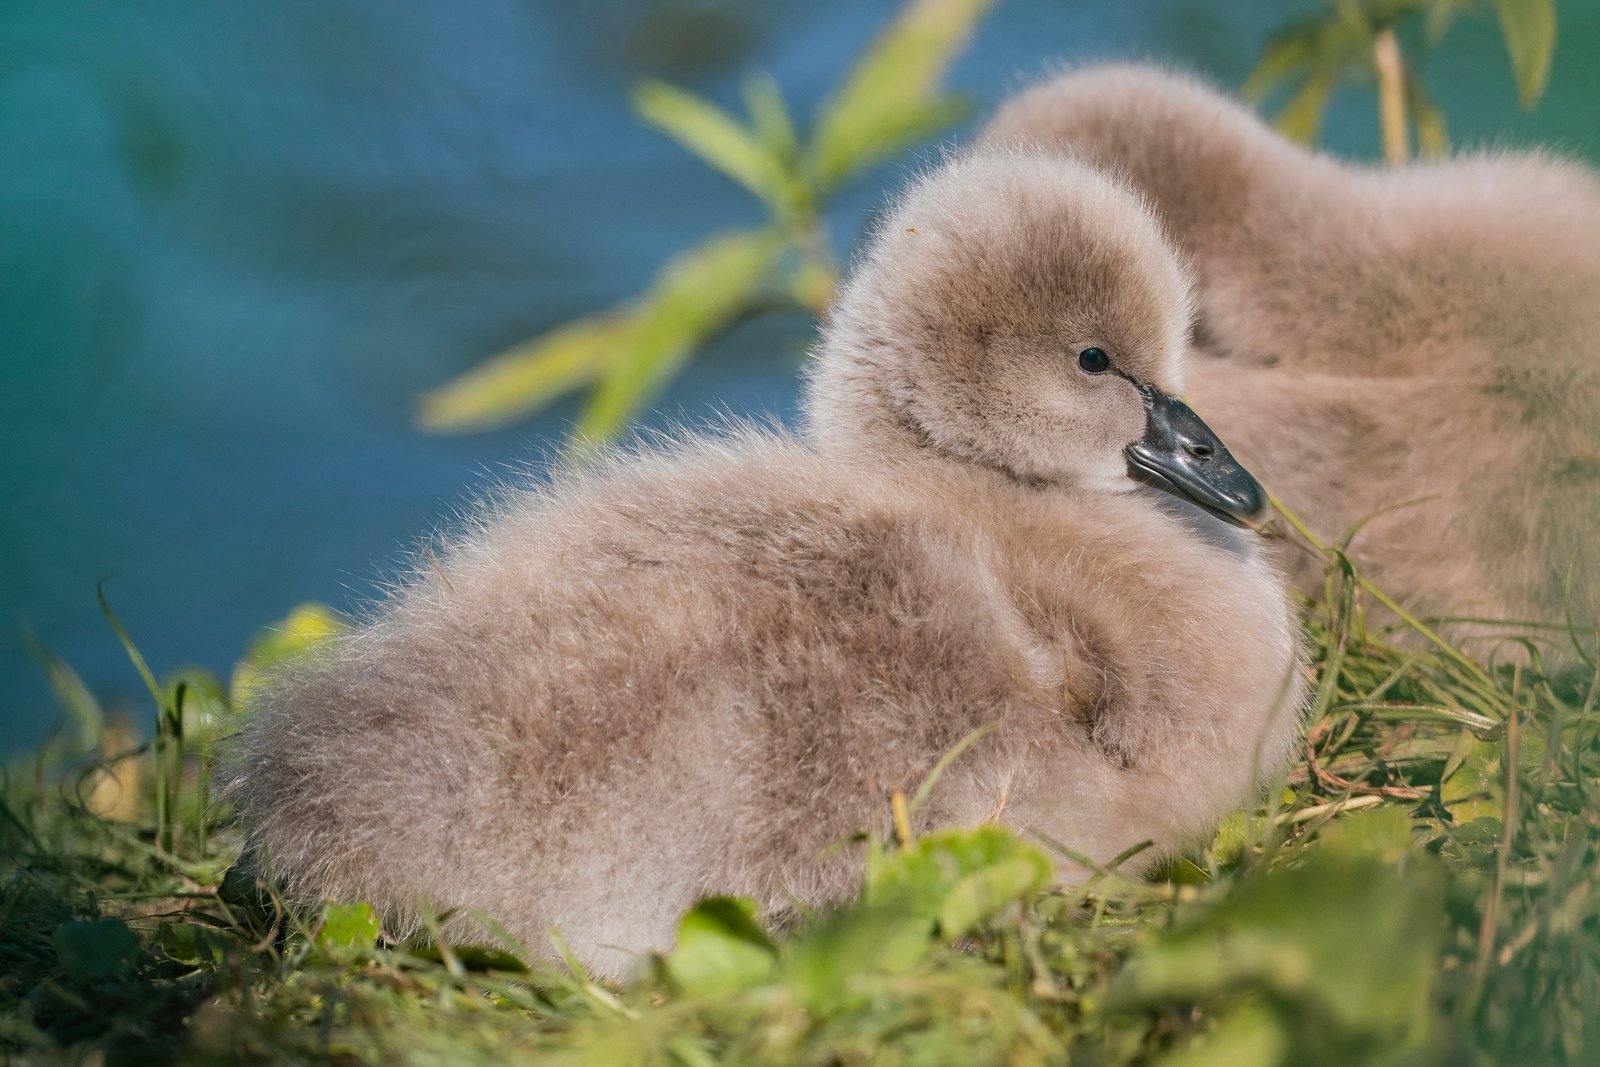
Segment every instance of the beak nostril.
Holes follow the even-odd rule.
[[[1190,455],[1199,460],[1209,460],[1213,454],[1213,449],[1210,445],[1202,443],[1192,443],[1186,446],[1186,448]]]

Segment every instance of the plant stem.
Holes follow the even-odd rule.
[[[1404,163],[1408,156],[1408,136],[1406,114],[1404,69],[1401,50],[1393,27],[1388,27],[1378,33],[1373,42],[1373,59],[1378,78],[1380,123],[1385,163],[1392,166]]]

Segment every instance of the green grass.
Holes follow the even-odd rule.
[[[1328,597],[1309,611],[1316,690],[1304,754],[1260,808],[1231,817],[1210,844],[1142,879],[1105,869],[1077,889],[1044,889],[1051,846],[988,827],[872,846],[861,902],[770,939],[737,901],[709,901],[686,917],[678,949],[626,987],[606,987],[506,940],[485,916],[486,949],[382,944],[369,909],[347,903],[313,916],[288,916],[253,885],[225,877],[236,845],[223,813],[205,795],[210,742],[232,713],[222,687],[193,670],[152,688],[158,741],[128,751],[63,664],[47,661],[72,726],[36,758],[10,767],[0,810],[0,1050],[17,1063],[253,1062],[683,1064],[1162,1064],[1167,1065],[1600,1064],[1600,760],[1594,674],[1548,678],[1535,654],[1510,667],[1481,664],[1414,631],[1404,641],[1363,625],[1376,594],[1332,553]],[[327,620],[299,615],[283,635],[256,648],[234,686],[245,687],[260,661],[290,653]]]

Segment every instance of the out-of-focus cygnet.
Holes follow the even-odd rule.
[[[993,821],[1042,831],[1102,861],[1147,838],[1162,851],[1205,831],[1281,766],[1293,743],[1301,694],[1297,631],[1281,580],[1245,527],[1263,511],[1261,488],[1177,397],[1190,330],[1187,277],[1139,198],[1097,171],[1042,156],[1000,151],[952,161],[915,184],[888,215],[830,315],[811,370],[803,437],[745,430],[644,451],[501,500],[361,627],[276,680],[252,710],[233,791],[253,853],[294,897],[370,900],[396,934],[414,927],[415,903],[484,909],[530,945],[558,927],[580,958],[606,976],[624,973],[638,953],[670,946],[676,917],[703,894],[750,894],[775,918],[796,900],[821,906],[858,888],[863,855],[850,835],[886,829],[892,790],[916,786],[943,755],[979,726],[997,726],[945,772],[918,822],[925,826]]]
[[[1566,619],[1568,573],[1576,619],[1594,626],[1600,594],[1600,182],[1580,165],[1529,152],[1478,154],[1384,170],[1345,164],[1289,143],[1236,102],[1191,79],[1140,65],[1085,68],[1027,90],[1003,105],[985,133],[986,142],[1038,144],[1124,175],[1146,193],[1198,273],[1199,328],[1188,398],[1285,503],[1325,536],[1337,537],[1364,520],[1351,552],[1363,569],[1418,612],[1560,623]],[[1321,561],[1302,556],[1296,577],[1307,590],[1321,588]],[[1458,640],[1487,635],[1482,629],[1458,626]],[[1572,647],[1561,634],[1554,654]]]

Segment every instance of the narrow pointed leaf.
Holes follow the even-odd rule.
[[[785,180],[784,168],[760,138],[719,107],[696,95],[659,81],[649,81],[637,86],[632,95],[633,108],[645,122],[668,135],[762,199],[772,203],[780,197]]]
[[[501,426],[542,409],[564,394],[587,385],[603,374],[617,353],[625,348],[638,326],[638,314],[631,309],[591,315],[509,349],[440,388],[421,397],[417,420],[423,429],[436,432],[460,432]]]
[[[1424,157],[1439,158],[1448,153],[1449,141],[1445,115],[1427,95],[1419,79],[1413,77],[1407,79],[1406,99],[1416,136],[1419,153]]]
[[[799,152],[799,141],[791,116],[775,79],[768,73],[758,72],[750,75],[743,81],[742,92],[754,131],[770,155],[779,160],[792,160]]]
[[[1433,0],[1428,9],[1425,19],[1424,40],[1427,47],[1432,48],[1440,42],[1448,31],[1460,11],[1470,6],[1472,0]]]
[[[1524,108],[1531,108],[1540,98],[1546,85],[1556,40],[1556,10],[1554,0],[1495,0],[1495,6],[1510,57],[1521,103]]]
[[[939,88],[949,65],[993,0],[912,0],[856,64],[841,89],[823,106],[810,150],[809,169],[820,187],[827,187],[931,132],[935,118],[947,122],[959,111],[953,102],[940,97]]]
[[[105,716],[100,705],[76,671],[39,640],[31,630],[24,630],[24,639],[32,657],[45,673],[57,703],[72,725],[74,745],[78,750],[86,752],[96,748],[105,726]]]
[[[613,359],[580,417],[579,436],[591,445],[611,438],[694,349],[745,313],[764,286],[773,264],[785,245],[781,235],[767,229],[722,234],[674,258],[662,270],[636,308],[637,324]]]
[[[1318,40],[1321,26],[1307,26],[1301,25],[1275,35],[1268,41],[1256,66],[1247,77],[1241,91],[1247,99],[1258,100],[1280,85],[1314,66],[1318,57]]]
[[[1283,135],[1303,144],[1314,143],[1317,139],[1336,76],[1332,67],[1314,70],[1306,81],[1274,119],[1273,124]]]

